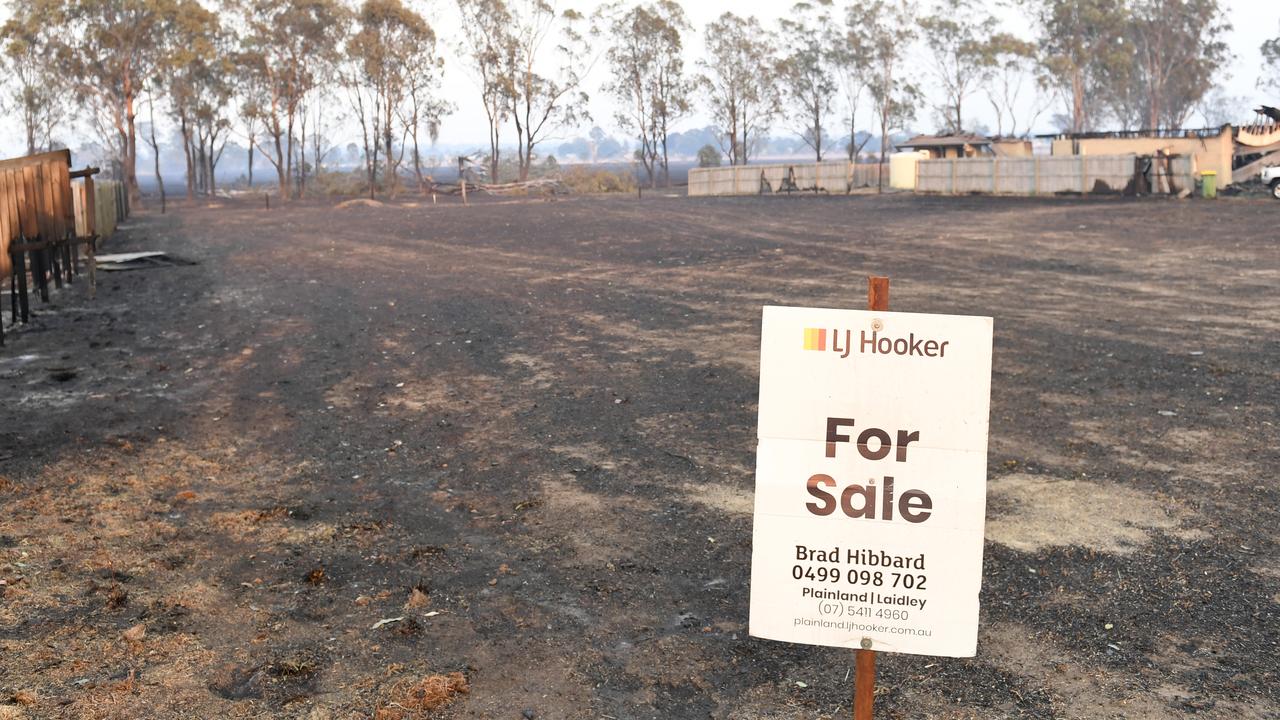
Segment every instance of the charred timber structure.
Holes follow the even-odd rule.
[[[82,264],[87,268],[91,293],[95,283],[93,255],[101,238],[114,230],[116,222],[128,214],[127,198],[116,183],[95,183],[93,176],[99,172],[95,167],[72,171],[70,150],[60,150],[14,159],[0,160],[0,276],[8,277],[12,321],[26,323],[30,317],[30,294],[33,290],[43,302],[49,302],[50,285],[59,288],[73,283],[80,274]],[[3,343],[3,326],[0,322],[0,343]],[[82,262],[82,249],[86,256]]]

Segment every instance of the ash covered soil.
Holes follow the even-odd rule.
[[[0,718],[816,718],[848,715],[853,653],[748,638],[747,617],[760,307],[765,304],[863,307],[867,273],[891,275],[893,310],[994,315],[996,326],[982,623],[976,659],[880,655],[877,713],[882,718],[1274,718],[1280,715],[1280,415],[1280,249],[1275,201],[1043,200],[858,196],[829,198],[587,198],[346,208],[306,205],[268,211],[234,202],[134,217],[106,250],[162,249],[199,264],[101,275],[97,299],[65,289],[0,351],[0,504]]]

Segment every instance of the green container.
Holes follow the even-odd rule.
[[[1214,171],[1201,171],[1202,187],[1202,196],[1207,199],[1211,199],[1216,198],[1217,192],[1217,184],[1216,177],[1217,173]]]

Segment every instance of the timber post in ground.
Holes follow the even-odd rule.
[[[864,639],[864,647],[856,650],[855,667],[854,712],[854,720],[872,720],[875,688],[876,662],[875,650],[869,648],[870,642]],[[868,289],[867,310],[887,311],[889,303],[889,277],[868,276]]]

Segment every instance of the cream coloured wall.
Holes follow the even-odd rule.
[[[1216,136],[1200,138],[1196,137],[1169,138],[1151,137],[1121,138],[1059,139],[1052,140],[1051,154],[1055,156],[1084,155],[1119,155],[1123,154],[1154,155],[1160,152],[1177,155],[1188,155],[1194,157],[1194,172],[1216,171],[1219,187],[1230,184],[1234,149],[1231,133],[1228,129]]]

